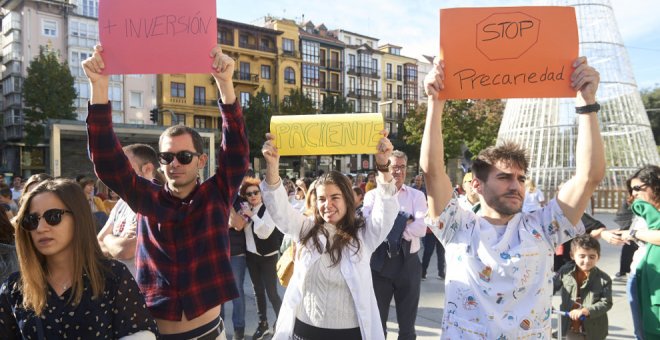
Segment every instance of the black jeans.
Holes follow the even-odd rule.
[[[282,301],[277,290],[278,281],[276,269],[276,265],[278,258],[277,254],[269,256],[261,256],[250,252],[246,252],[247,267],[252,281],[256,299],[258,316],[260,321],[267,321],[267,314],[266,293],[276,314],[278,316]]]
[[[433,233],[424,235],[423,242],[424,248],[422,262],[422,273],[426,275],[434,249],[436,250],[437,260],[438,275],[444,277],[445,275],[445,258],[444,260],[445,249]]]

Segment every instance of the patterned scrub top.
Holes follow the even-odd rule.
[[[445,305],[442,327],[442,339],[551,339],[553,256],[555,247],[584,232],[582,221],[574,227],[565,216],[555,199],[547,206],[532,213],[517,213],[508,223],[505,229],[502,225],[499,231],[482,217],[469,210],[460,207],[456,199],[452,199],[439,218],[439,223],[432,223],[431,229],[446,249],[447,272],[445,286]]]
[[[13,273],[0,287],[0,339],[115,339],[146,330],[158,335],[155,321],[147,310],[144,299],[133,277],[124,264],[114,260],[104,260],[104,264],[110,271],[106,273],[105,286],[102,298],[92,300],[91,285],[85,274],[84,290],[80,304],[75,306],[67,302],[72,290],[67,290],[59,297],[49,285],[47,302],[41,317],[36,317],[33,311],[24,309],[22,305],[23,295],[19,288],[20,272]]]

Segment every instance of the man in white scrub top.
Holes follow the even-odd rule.
[[[437,60],[433,69],[425,79],[425,86],[429,99],[429,106],[421,150],[420,165],[426,177],[429,211],[427,222],[446,250],[447,271],[445,285],[445,305],[441,339],[551,339],[553,255],[556,246],[585,231],[580,219],[592,194],[605,174],[604,148],[598,124],[598,106],[595,96],[599,81],[599,73],[587,64],[586,58],[579,58],[573,63],[572,86],[577,93],[575,113],[578,124],[575,157],[575,174],[559,191],[557,197],[546,206],[532,213],[521,213],[528,168],[526,151],[515,143],[505,142],[482,151],[474,162],[472,187],[479,195],[481,208],[478,214],[462,207],[452,197],[451,181],[445,171],[442,129],[442,117],[445,101],[438,99],[438,93],[443,90],[444,63]]]

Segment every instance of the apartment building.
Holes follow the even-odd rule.
[[[273,95],[273,104],[278,105],[293,90],[301,88],[302,80],[302,58],[300,48],[299,29],[298,25],[295,21],[287,19],[277,18],[270,16],[265,18],[264,23],[264,27],[283,33],[277,35],[276,45],[278,49],[277,55],[275,61],[274,74],[275,72]]]
[[[417,102],[413,105],[409,105],[411,99],[417,100],[418,88],[411,89],[410,83],[417,80],[417,59],[401,55],[402,47],[390,44],[386,44],[378,48],[382,53],[382,75],[383,101],[379,112],[383,113],[385,123],[385,127],[395,139],[397,134],[403,127],[403,121],[407,113],[417,108]]]

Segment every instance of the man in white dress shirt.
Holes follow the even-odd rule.
[[[389,247],[390,256],[376,250],[372,256],[372,278],[384,332],[386,332],[386,323],[388,318],[390,302],[394,296],[399,327],[399,339],[416,339],[415,324],[420,293],[422,267],[417,253],[420,248],[420,238],[426,235],[426,225],[424,221],[428,208],[425,196],[423,192],[404,184],[406,179],[407,155],[401,151],[395,150],[389,159],[387,168],[377,170],[381,171],[386,170],[392,172],[397,189],[397,197],[400,207],[400,217],[405,215],[407,219],[403,232],[394,242],[390,242]],[[375,191],[370,191],[365,194],[364,207],[372,207],[374,203]],[[382,267],[374,268],[374,262],[379,253]],[[392,232],[387,239],[391,241]],[[381,247],[387,247],[386,241]],[[392,245],[397,242],[397,246]]]

